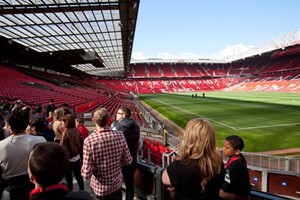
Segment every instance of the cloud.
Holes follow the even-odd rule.
[[[132,59],[137,60],[144,60],[150,58],[169,59],[199,59],[204,58],[221,59],[225,59],[231,56],[233,56],[249,50],[252,48],[254,48],[254,46],[249,46],[242,44],[236,44],[238,45],[233,45],[229,46],[222,50],[210,56],[199,55],[194,53],[182,53],[179,55],[174,55],[168,52],[161,52],[157,53],[157,55],[153,57],[145,57],[143,53],[141,52],[133,52]]]
[[[137,60],[141,60],[145,59],[145,57],[142,52],[133,52],[132,57],[132,59]]]
[[[228,57],[240,54],[240,53],[245,52],[249,50],[255,46],[249,46],[239,43],[241,44],[233,45],[229,46],[223,50],[220,51],[210,56],[211,58],[220,59],[228,58]]]

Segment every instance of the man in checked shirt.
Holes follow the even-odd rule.
[[[97,129],[85,139],[83,149],[83,165],[81,171],[82,177],[87,180],[91,178],[90,184],[93,196],[97,199],[106,200],[122,200],[122,193],[121,189],[122,185],[122,173],[121,169],[122,165],[131,165],[132,159],[124,136],[121,131],[113,130],[107,125],[110,117],[108,112],[104,107],[94,112],[92,120],[95,124]]]

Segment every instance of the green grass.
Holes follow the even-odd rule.
[[[175,94],[158,94],[140,95],[139,98],[162,114],[167,117],[178,125],[184,128],[189,119],[199,117],[204,117],[210,119],[213,123],[216,129],[217,137],[217,143],[218,147],[222,147],[223,139],[227,136],[233,134],[241,136],[245,142],[245,146],[244,151],[251,152],[257,152],[300,147],[300,93],[278,93],[252,92],[206,92],[206,97],[202,99],[202,93],[198,93],[198,98],[192,98],[191,93]]]

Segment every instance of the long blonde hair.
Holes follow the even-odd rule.
[[[205,186],[215,175],[220,173],[221,169],[222,161],[221,157],[217,150],[216,146],[215,129],[211,122],[206,119],[200,118],[196,118],[190,120],[187,124],[185,130],[182,143],[179,152],[179,159],[187,163],[188,164],[195,161],[198,163],[200,171],[201,177],[202,177],[201,184],[202,189],[205,190]]]

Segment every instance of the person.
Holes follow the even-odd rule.
[[[84,119],[80,117],[75,119],[76,125],[76,127],[81,134],[82,138],[83,138],[84,141],[85,139],[89,134],[89,131],[88,130],[84,125]]]
[[[215,129],[211,123],[207,119],[201,118],[190,119],[187,124],[185,130],[182,143],[178,153],[178,157],[166,168],[162,175],[162,181],[165,185],[169,186],[168,190],[175,190],[174,200],[194,200],[198,199],[207,200],[219,199],[219,191],[221,187],[224,176],[223,163],[220,155],[216,147]]]
[[[37,117],[33,115],[32,117],[31,115],[28,126],[26,130],[26,133],[29,134],[37,136],[41,136],[45,138],[47,141],[47,139],[44,134],[45,126],[46,128],[44,121],[44,119],[42,118]]]
[[[109,112],[104,108],[100,108],[94,112],[92,119],[96,126],[96,131],[91,134],[84,140],[83,155],[83,165],[81,171],[82,177],[87,180],[91,179],[90,185],[93,196],[97,199],[106,200],[104,199],[122,200],[122,178],[121,165],[130,165],[132,159],[124,136],[121,131],[113,130],[108,125],[109,117]]]
[[[122,173],[123,175],[126,188],[126,200],[133,200],[134,198],[134,174],[136,169],[137,161],[137,156],[139,148],[140,130],[140,128],[133,119],[130,118],[131,114],[131,110],[127,107],[122,106],[118,110],[116,117],[116,121],[113,126],[117,129],[116,130],[122,131],[124,135],[131,155],[133,159],[132,162],[129,166],[123,166],[122,169]]]
[[[12,111],[16,109],[21,109],[23,106],[23,102],[19,99],[14,102],[14,107],[10,110]]]
[[[29,121],[29,115],[24,111],[20,109],[16,109],[7,117],[7,128],[10,134],[11,135],[0,142],[0,166],[2,173],[2,177],[1,184],[9,193],[10,200],[28,200],[29,196],[29,193],[33,186],[29,181],[28,172],[28,161],[29,155],[32,149],[35,145],[39,143],[46,142],[45,137],[37,136],[33,136],[26,133],[26,129],[28,125]]]
[[[52,110],[52,112],[56,109],[56,105],[54,103],[54,99],[50,99],[49,102],[49,103],[46,107],[46,116],[49,116],[49,112],[51,112]]]
[[[47,141],[52,142],[54,141],[55,135],[51,125],[49,124],[45,115],[45,110],[43,106],[40,105],[36,107],[34,116],[37,118],[40,118],[44,123],[44,127],[43,134]]]
[[[54,117],[54,111],[49,111],[47,119],[47,122],[50,124],[48,125],[52,125]]]
[[[61,108],[57,108],[59,109],[55,109],[53,118],[52,127],[52,128],[54,132],[55,138],[54,137],[54,142],[60,143],[60,141],[62,137],[63,130],[62,125],[63,121],[62,123],[62,119],[64,116],[64,110]]]
[[[93,199],[90,193],[83,191],[70,192],[67,187],[62,181],[63,178],[68,168],[69,162],[68,158],[69,158],[68,152],[66,148],[56,143],[50,143],[46,143],[38,144],[32,151],[29,158],[28,165],[28,169],[30,180],[34,183],[35,187],[30,193],[30,200],[43,200],[82,199],[92,200]]]
[[[67,103],[63,103],[61,106],[61,107],[64,111],[64,115],[72,113],[69,109],[69,104]]]
[[[249,175],[245,158],[241,152],[244,147],[244,143],[241,137],[236,135],[232,135],[225,138],[223,146],[223,155],[229,158],[229,159],[225,165],[225,171],[226,169],[224,181],[222,187],[220,191],[220,197],[223,199],[230,199],[232,200],[237,199],[242,200],[246,200],[250,199],[250,194],[251,188]]]
[[[5,125],[5,121],[4,117],[0,114],[0,141],[5,139],[6,137],[5,130],[4,129]]]
[[[72,173],[73,173],[77,181],[80,190],[84,190],[84,184],[83,179],[81,176],[81,167],[80,156],[83,143],[83,141],[79,132],[76,128],[75,123],[75,119],[73,115],[71,114],[66,114],[62,119],[63,123],[62,124],[63,131],[62,136],[60,143],[61,145],[66,147],[69,153],[69,167],[65,175],[66,182],[68,186],[69,190],[73,191],[73,177]]]

